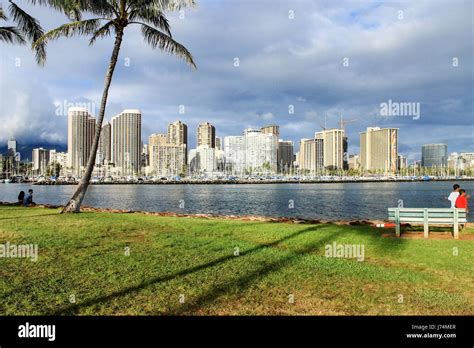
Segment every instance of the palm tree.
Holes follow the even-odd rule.
[[[9,43],[25,44],[26,42],[22,34],[18,28],[13,26],[4,26],[0,27],[0,41],[3,41]],[[7,20],[8,18],[5,14],[2,8],[0,8],[0,20]]]
[[[24,45],[28,40],[33,43],[41,37],[44,33],[44,31],[37,20],[23,10],[11,0],[10,1],[9,12],[16,26],[0,26],[0,41],[7,43]],[[35,46],[37,62],[40,62],[40,57],[45,55],[45,44],[40,44]],[[9,20],[2,7],[0,7],[0,20]]]
[[[63,11],[68,3],[72,21],[48,32],[36,41],[35,45],[44,45],[47,41],[65,37],[71,37],[77,35],[90,36],[89,44],[91,45],[100,38],[114,35],[115,40],[107,71],[105,77],[104,86],[92,149],[88,159],[85,172],[74,194],[62,211],[62,213],[69,212],[79,212],[83,200],[89,184],[94,165],[106,107],[109,90],[119,54],[125,29],[132,25],[138,25],[141,29],[142,36],[151,47],[160,49],[183,59],[194,68],[196,68],[192,55],[185,47],[173,39],[168,21],[164,13],[166,11],[171,11],[194,5],[194,0],[61,0],[30,0],[30,1],[53,6]],[[82,19],[84,14],[92,15],[96,18]],[[46,59],[44,55],[40,57],[42,62]]]

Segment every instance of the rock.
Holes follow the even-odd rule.
[[[346,221],[336,221],[316,219],[303,219],[298,217],[294,218],[286,217],[274,217],[254,215],[239,216],[237,215],[224,215],[200,213],[196,214],[185,214],[173,212],[157,212],[143,211],[125,210],[105,208],[99,208],[87,206],[82,206],[81,211],[88,212],[97,212],[137,214],[149,215],[153,216],[172,217],[198,218],[205,219],[235,220],[246,221],[257,221],[277,223],[306,224],[326,224],[349,225],[357,226],[374,224],[374,222],[366,220],[358,221],[360,220]],[[59,205],[42,204],[37,206],[38,207],[48,209],[58,209],[63,207]],[[12,203],[8,202],[0,202],[0,206],[18,206],[16,202]]]

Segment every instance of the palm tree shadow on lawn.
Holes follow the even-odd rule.
[[[158,314],[181,315],[191,315],[200,308],[205,305],[213,302],[226,293],[236,287],[240,290],[248,288],[254,280],[259,279],[273,272],[275,272],[289,265],[296,258],[313,252],[319,249],[326,244],[336,241],[337,237],[341,237],[348,232],[342,229],[337,232],[331,234],[324,238],[319,239],[313,243],[301,249],[295,251],[290,255],[263,267],[246,275],[229,282],[222,286],[217,286],[202,295],[198,297],[189,304],[183,305],[168,313],[156,313]],[[382,250],[386,250],[394,245],[393,241],[388,241],[380,236],[376,231],[370,231],[370,236]],[[290,238],[303,233],[317,230],[319,226],[314,226],[300,232],[291,236]],[[358,233],[368,235],[367,228],[355,227]],[[395,241],[399,246],[403,246],[407,242],[397,238]],[[282,242],[278,241],[275,244]]]
[[[165,313],[158,313],[156,314],[175,315],[182,315],[196,310],[206,304],[211,303],[236,286],[240,289],[244,289],[250,286],[253,281],[283,268],[291,263],[293,259],[312,252],[326,243],[334,241],[336,237],[342,236],[349,231],[342,229],[340,231],[333,233],[326,237],[318,240],[310,245],[294,252],[289,256],[285,257],[249,273],[249,274],[231,281],[224,285],[218,285],[195,299],[190,303],[171,310]],[[46,315],[73,315],[78,313],[80,309],[98,304],[103,304],[116,298],[138,292],[147,287],[163,282],[169,281],[213,267],[235,259],[235,255],[231,254],[230,255],[216,259],[210,262],[186,269],[167,275],[154,278],[135,286],[128,287],[108,295],[98,297],[79,303],[73,304],[53,312]],[[272,248],[283,242],[307,233],[316,231],[326,225],[315,225],[268,243],[264,243],[240,253],[239,257],[244,257],[255,253],[267,248]],[[382,249],[387,250],[395,245],[402,246],[407,242],[401,239],[391,240],[385,238],[381,238],[381,234],[355,227],[356,233],[367,235],[377,244],[383,244]]]

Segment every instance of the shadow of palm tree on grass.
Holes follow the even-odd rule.
[[[215,287],[197,298],[191,303],[182,305],[181,307],[167,314],[176,315],[180,315],[189,313],[190,314],[205,305],[214,301],[235,287],[237,287],[241,290],[248,288],[254,280],[261,278],[273,272],[275,272],[289,265],[294,259],[317,250],[319,248],[344,232],[340,231],[321,239],[319,239],[314,243],[299,250],[293,252],[288,256],[280,259],[245,275],[221,286]],[[316,228],[310,228],[303,231],[307,232]]]
[[[106,302],[115,298],[137,292],[147,287],[157,283],[169,281],[179,277],[181,277],[215,266],[237,258],[232,253],[230,255],[216,259],[210,262],[177,272],[172,274],[154,278],[135,286],[132,286],[111,294],[91,299],[81,303],[77,303],[47,314],[48,315],[69,315],[77,313],[81,308],[91,306],[97,304]],[[312,226],[312,227],[298,231],[282,238],[268,243],[264,243],[245,251],[240,252],[239,258],[250,255],[264,249],[273,247],[283,242],[309,232],[317,230],[321,226]]]
[[[293,251],[290,255],[258,269],[223,285],[217,286],[193,300],[192,302],[182,305],[178,308],[167,313],[157,313],[157,314],[180,315],[191,314],[205,305],[213,302],[220,297],[237,287],[241,290],[248,288],[255,279],[260,279],[269,274],[277,271],[291,264],[294,259],[320,249],[324,245],[336,241],[338,236],[342,236],[348,232],[346,229],[342,229],[337,232],[333,233],[310,244],[298,250]],[[377,250],[385,252],[392,252],[394,246],[403,247],[406,243],[406,241],[398,238],[394,240],[389,240],[381,237],[377,230],[370,228],[357,226],[353,228],[351,232],[355,232],[360,235],[368,237],[375,242],[370,244]],[[306,232],[318,229],[317,225],[300,232]],[[295,238],[295,235],[290,236]],[[280,242],[271,244],[277,244]]]
[[[179,315],[194,312],[203,306],[212,302],[234,288],[244,289],[250,286],[254,281],[279,270],[290,264],[296,258],[309,253],[313,252],[326,243],[332,242],[348,233],[347,229],[342,229],[297,250],[293,251],[286,249],[292,254],[282,258],[223,285],[218,285],[193,300],[193,301],[164,313],[158,313],[156,314]],[[73,315],[80,311],[80,309],[98,304],[102,304],[119,297],[139,292],[145,288],[162,282],[166,282],[216,266],[237,258],[231,254],[206,263],[167,275],[153,278],[138,285],[128,287],[119,291],[65,307],[48,315]],[[374,241],[373,246],[389,252],[394,245],[403,246],[407,241],[400,239],[392,240],[381,237],[379,232],[360,227],[355,227],[350,231],[368,237]],[[281,243],[290,240],[307,233],[316,231],[326,226],[324,225],[314,225],[305,229],[293,233],[274,241],[260,244],[248,250],[240,252],[239,257],[244,257],[255,253],[267,248],[277,247]]]

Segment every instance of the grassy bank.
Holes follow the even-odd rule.
[[[365,226],[314,225],[149,216],[141,214],[84,213],[73,215],[59,215],[56,210],[15,207],[0,207],[0,244],[39,244],[39,257],[36,263],[28,259],[0,258],[0,312],[4,315],[73,314],[154,315],[277,315],[386,315],[431,314],[438,315],[474,315],[474,240],[401,239],[382,237],[381,230]],[[351,259],[325,257],[325,245],[334,243],[364,245],[365,257],[363,262]],[[460,252],[453,256],[454,247]],[[463,234],[474,234],[472,229]],[[238,247],[239,256],[235,256]]]

